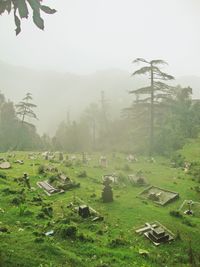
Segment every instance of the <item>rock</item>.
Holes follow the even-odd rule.
[[[11,168],[11,164],[8,162],[4,162],[0,164],[0,169],[10,169]]]

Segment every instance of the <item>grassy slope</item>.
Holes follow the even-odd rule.
[[[32,161],[28,160],[27,153],[18,152],[16,158],[25,160],[25,165],[13,164],[13,168],[3,172],[7,173],[7,179],[0,179],[0,206],[5,212],[0,212],[0,226],[8,226],[10,234],[0,234],[0,266],[21,266],[88,266],[139,266],[143,267],[158,266],[190,266],[183,262],[187,262],[188,246],[189,240],[192,239],[192,244],[196,251],[200,254],[200,222],[198,218],[189,218],[197,226],[193,227],[183,224],[183,220],[169,215],[169,211],[177,209],[185,199],[199,200],[199,196],[192,188],[197,184],[180,169],[171,168],[168,160],[161,158],[157,158],[155,163],[148,163],[143,157],[136,163],[129,164],[131,170],[125,172],[123,168],[126,163],[124,155],[118,155],[114,158],[108,154],[109,163],[108,168],[104,170],[98,167],[98,155],[93,155],[92,160],[88,166],[76,166],[68,168],[59,163],[53,164],[63,171],[76,181],[81,183],[81,187],[68,192],[62,195],[47,196],[37,187],[36,182],[45,179],[37,174],[38,166],[30,166]],[[113,203],[104,204],[99,200],[102,190],[101,175],[112,172],[122,173],[126,176],[141,169],[143,170],[150,183],[180,193],[180,199],[164,207],[157,206],[151,202],[143,201],[137,197],[142,188],[134,187],[127,183],[126,186],[119,187],[115,186],[113,190],[115,199]],[[69,209],[65,206],[74,199],[74,194],[100,212],[105,218],[104,222],[92,223],[87,220],[81,220],[78,216],[74,216],[74,222],[77,226],[79,233],[83,233],[93,239],[94,242],[69,239],[63,240],[57,236],[44,238],[44,242],[36,243],[34,231],[44,232],[56,228],[56,221],[60,218],[69,216]],[[167,244],[156,248],[147,240],[135,234],[135,228],[147,222],[155,221],[159,221],[176,234],[179,230],[182,239],[171,244]],[[16,195],[2,193],[2,189],[9,187],[19,191],[21,187],[12,179],[22,176],[24,171],[29,173],[31,184],[37,190],[32,192],[26,191],[26,205],[33,214],[28,216],[19,216],[19,208],[10,202]],[[40,212],[41,206],[35,206],[31,199],[40,192],[45,202],[52,203],[55,214],[52,219],[36,219],[36,215]],[[200,143],[192,143],[184,148],[182,152],[189,160],[195,160],[200,154]],[[109,244],[117,238],[128,242],[124,245],[120,245],[113,248]],[[139,256],[138,249],[147,249],[150,253],[149,257]],[[77,174],[82,170],[87,170],[88,178],[77,178]],[[40,157],[35,163],[46,164]],[[96,197],[90,197],[95,193]]]

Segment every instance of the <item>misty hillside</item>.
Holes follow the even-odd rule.
[[[114,116],[119,115],[121,109],[130,105],[131,99],[128,90],[136,88],[144,83],[144,82],[138,79],[132,79],[128,72],[116,69],[112,69],[104,71],[99,71],[89,75],[79,75],[68,73],[61,73],[50,71],[39,71],[22,67],[13,66],[2,62],[0,62],[0,79],[1,85],[0,90],[9,98],[16,103],[22,99],[27,92],[31,92],[34,98],[34,102],[38,105],[37,112],[39,119],[37,123],[40,132],[47,132],[53,134],[55,131],[57,126],[60,121],[66,119],[67,112],[70,111],[71,120],[77,119],[81,112],[92,102],[100,103],[101,93],[102,89],[105,93],[105,97],[110,107],[110,113]],[[176,80],[176,83],[185,86],[189,85],[193,88],[194,98],[199,98],[200,77],[190,76],[182,77]]]

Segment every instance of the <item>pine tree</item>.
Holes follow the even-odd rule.
[[[37,117],[33,110],[33,108],[35,108],[38,106],[30,102],[33,98],[31,93],[27,93],[25,97],[20,103],[16,105],[17,111],[17,116],[18,114],[21,118],[21,120],[22,124],[27,123],[25,124],[33,125],[25,121],[28,116],[30,118],[37,119]]]
[[[144,66],[133,73],[132,76],[139,75],[147,75],[150,80],[150,85],[134,90],[130,91],[131,94],[135,94],[136,98],[133,108],[135,109],[142,115],[145,110],[149,113],[149,126],[150,130],[149,139],[149,155],[152,156],[154,149],[154,139],[155,117],[155,107],[160,105],[164,99],[165,100],[172,95],[172,87],[163,82],[174,79],[174,77],[162,71],[158,66],[168,64],[164,61],[159,59],[150,61],[148,61],[142,58],[138,58],[132,62],[135,63],[143,63],[147,66]],[[141,94],[143,96],[141,99]]]

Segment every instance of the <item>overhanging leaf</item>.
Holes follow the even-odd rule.
[[[27,6],[25,0],[19,0],[17,1],[19,14],[21,18],[28,18],[28,14],[29,14]]]
[[[55,9],[51,9],[50,7],[43,5],[41,5],[40,8],[42,11],[48,14],[52,14],[56,13],[56,10]]]
[[[17,15],[16,14],[16,9],[14,12],[14,18],[16,27],[15,31],[17,36],[21,31],[21,22]]]
[[[44,28],[44,20],[40,17],[40,13],[35,11],[33,13],[33,21],[37,27],[41,29],[42,31]]]

